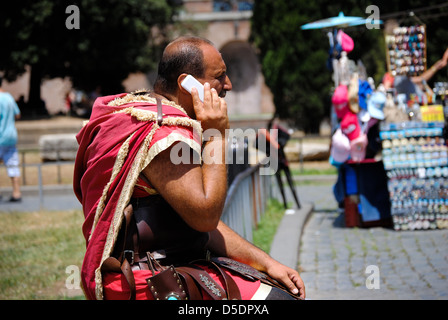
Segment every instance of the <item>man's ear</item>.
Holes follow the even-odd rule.
[[[184,79],[185,79],[187,75],[186,73],[181,73],[183,74],[179,75],[177,79],[178,89],[179,90],[183,93],[185,93],[189,94],[189,92],[184,88],[183,88],[181,84]]]

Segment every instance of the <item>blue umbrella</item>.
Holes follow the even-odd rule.
[[[301,27],[302,30],[315,29],[319,29],[337,27],[341,27],[339,28],[355,25],[354,23],[360,22],[362,20],[366,20],[361,17],[347,16],[344,15],[341,11],[338,16],[320,20],[306,24],[302,26]]]

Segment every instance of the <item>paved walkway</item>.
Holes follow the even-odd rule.
[[[332,184],[306,185],[298,181],[299,197],[304,200],[314,202],[314,207],[303,230],[298,260],[300,273],[306,285],[307,298],[312,300],[327,299],[361,300],[368,299],[400,299],[404,300],[437,299],[448,300],[448,230],[395,231],[387,228],[375,228],[365,229],[344,227],[344,215],[337,210],[337,205],[332,195]]]
[[[82,206],[73,193],[73,187],[70,185],[56,185],[52,186],[44,186],[42,193],[42,197],[39,196],[39,189],[35,186],[22,186],[21,190],[22,192],[22,201],[17,203],[12,203],[8,201],[11,195],[11,188],[4,187],[0,189],[0,195],[2,195],[2,199],[0,201],[0,213],[5,212],[10,212],[23,211],[25,212],[38,211],[42,209],[51,210],[63,210],[82,209]]]

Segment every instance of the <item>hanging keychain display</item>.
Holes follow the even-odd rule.
[[[415,25],[413,26],[405,26],[394,28],[393,34],[385,36],[387,50],[386,51],[388,63],[388,71],[394,76],[404,75],[405,76],[417,76],[426,71],[427,62],[426,47],[426,25]]]

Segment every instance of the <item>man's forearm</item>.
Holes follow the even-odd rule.
[[[240,236],[221,221],[220,221],[216,230],[210,232],[210,240],[208,244],[208,249],[217,255],[225,256],[249,265],[261,271],[266,271],[267,269],[266,265],[271,259],[269,255]]]
[[[203,157],[202,172],[203,170],[203,187],[206,198],[210,198],[212,196],[221,202],[221,207],[223,207],[225,201],[227,189],[226,183],[221,183],[227,179],[227,170],[225,162],[225,153],[226,143],[224,139],[220,137],[213,137],[208,141],[206,142],[202,153]]]

